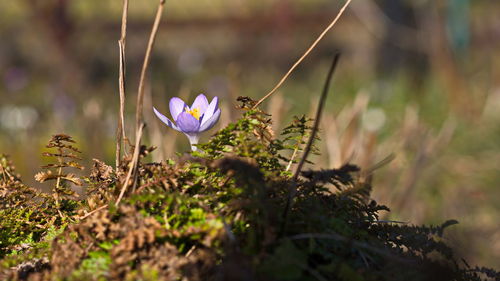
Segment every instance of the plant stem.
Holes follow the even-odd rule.
[[[136,135],[136,141],[134,149],[133,157],[130,163],[129,164],[129,169],[125,180],[122,184],[122,188],[118,198],[114,206],[118,206],[120,202],[123,197],[128,186],[128,182],[129,182],[133,171],[136,170],[137,164],[138,164],[140,148],[140,142],[142,135],[143,129],[145,125],[143,122],[139,127],[139,129]]]
[[[60,187],[62,172],[62,165],[63,161],[62,156],[58,157],[57,156],[59,167],[57,173],[56,185],[54,194],[56,206],[58,212],[62,219],[63,216],[62,211],[61,213],[60,206],[59,197]],[[58,151],[60,155],[63,155],[63,150],[59,146]]]
[[[300,144],[301,143],[298,143],[294,150],[290,160],[287,166],[285,171],[289,171],[291,167],[296,156],[297,156]]]
[[[196,151],[199,149],[196,146],[197,143],[198,145],[199,139],[199,135],[192,135],[186,134],[186,136],[187,136],[190,143],[191,149],[192,151]]]
[[[122,142],[126,137],[124,126],[125,91],[125,60],[126,38],[127,17],[128,11],[128,0],[124,0],[123,3],[122,26],[121,27],[121,36],[118,42],[119,50],[119,88],[120,106],[116,139],[116,168],[119,168],[121,158]]]
[[[166,0],[160,0],[155,19],[150,36],[145,55],[142,68],[141,73],[139,84],[137,100],[136,109],[136,135],[139,129],[139,128],[143,122],[143,109],[144,91],[146,74],[149,63],[152,50],[155,42],[156,36],[161,19],[164,6]]]
[[[294,64],[288,71],[275,87],[267,94],[256,103],[253,107],[254,109],[260,105],[264,101],[278,90],[287,79],[290,75],[297,67],[311,52],[317,45],[327,33],[328,31],[332,29],[346,9],[352,0],[348,0],[341,9],[337,15],[327,28],[326,27],[318,37],[306,51]]]
[[[324,87],[319,102],[318,108],[316,114],[312,131],[305,149],[303,154],[301,160],[298,165],[292,179],[292,183],[289,189],[289,195],[286,203],[285,210],[283,216],[283,223],[280,232],[280,236],[284,234],[286,227],[290,211],[295,197],[297,193],[297,181],[303,166],[309,154],[317,132],[319,127],[321,115],[324,107],[330,86],[331,80],[341,54],[337,53],[333,59],[333,61],[328,73]]]

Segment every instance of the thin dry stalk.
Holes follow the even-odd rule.
[[[124,44],[125,45],[126,34],[127,28],[128,10],[129,2],[128,0],[123,0],[123,5],[122,20],[121,31],[121,35],[120,42],[121,40]]]
[[[296,169],[293,179],[295,181],[297,180],[303,166],[310,151],[318,130],[322,113],[326,100],[330,86],[330,84],[333,74],[338,63],[339,57],[340,59],[340,54],[336,54],[334,58],[328,74],[326,82],[321,96],[315,118],[314,125],[312,130],[311,135],[305,148],[303,156]]]
[[[337,53],[334,58],[331,66],[329,70],[325,84],[319,102],[312,131],[302,157],[297,167],[292,179],[292,183],[289,190],[289,195],[287,199],[284,216],[283,224],[281,230],[281,234],[283,234],[285,230],[289,214],[292,204],[297,192],[297,181],[303,166],[304,165],[309,154],[318,131],[322,113],[330,87],[330,83],[337,65],[340,57],[340,53]]]
[[[122,184],[122,188],[118,198],[114,206],[118,206],[125,193],[133,171],[138,170],[136,169],[138,162],[139,158],[140,146],[140,142],[145,124],[141,123],[138,130],[136,134],[136,141],[133,155],[132,160],[129,165],[129,169],[125,180]]]
[[[121,36],[118,42],[119,50],[119,87],[120,107],[118,125],[116,139],[116,168],[119,168],[121,158],[122,142],[126,137],[124,126],[124,118],[125,96],[125,65],[126,33],[127,27],[128,5],[128,0],[124,0],[123,3],[122,24],[121,27]]]
[[[101,206],[90,212],[86,214],[79,218],[81,220],[83,220],[87,218],[97,212],[108,207],[108,204],[104,204],[106,205]]]
[[[295,159],[298,154],[299,146],[297,146],[294,150],[289,162],[286,167],[285,171],[289,171],[290,170],[293,163]],[[302,139],[301,140],[302,142]]]
[[[116,157],[115,161],[117,169],[120,165],[122,146],[122,141],[126,138],[125,134],[124,123],[124,118],[125,96],[125,86],[124,81],[125,71],[124,67],[125,63],[125,47],[120,39],[118,42],[120,55],[119,76],[119,93],[120,103],[118,123],[117,131],[116,136]]]
[[[378,162],[367,168],[363,171],[362,172],[362,177],[366,178],[373,174],[374,171],[381,168],[382,167],[389,164],[390,163],[396,158],[396,155],[393,153],[391,153]]]
[[[150,60],[151,53],[154,45],[158,29],[161,19],[164,7],[165,0],[160,0],[157,11],[154,23],[153,25],[144,59],[139,83],[137,100],[136,115],[136,131],[138,131],[140,126],[143,122],[143,109],[144,91],[146,74],[147,70]]]
[[[346,2],[332,22],[323,31],[319,36],[307,50],[293,65],[279,82],[267,95],[262,98],[254,105],[254,109],[260,105],[264,101],[278,90],[287,79],[290,75],[297,67],[312,51],[328,32],[330,31],[340,18],[352,0],[347,0]]]

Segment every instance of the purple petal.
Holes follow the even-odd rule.
[[[198,108],[201,115],[204,114],[206,110],[209,105],[208,101],[205,95],[203,94],[199,94],[201,95],[198,95],[190,108],[192,110],[196,108]]]
[[[212,101],[208,106],[206,110],[200,120],[201,125],[203,125],[206,121],[207,120],[211,118],[218,108],[218,97],[214,97]]]
[[[197,133],[199,132],[200,124],[199,120],[198,120],[190,114],[186,112],[181,112],[178,116],[176,120],[177,125],[180,129],[183,132],[187,134],[193,133]]]
[[[173,97],[170,101],[169,103],[169,107],[171,115],[174,120],[178,120],[177,119],[178,115],[183,112],[186,106],[186,105],[183,100],[177,97]]]
[[[164,123],[170,127],[176,130],[180,131],[179,127],[176,126],[172,121],[162,114],[155,108],[153,107],[154,112],[157,117]]]
[[[209,118],[200,126],[199,131],[202,132],[206,131],[212,128],[218,121],[220,117],[221,111],[220,109],[216,109],[218,110]]]

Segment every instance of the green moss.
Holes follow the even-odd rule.
[[[108,252],[105,250],[103,251],[95,251],[88,253],[88,257],[83,260],[80,265],[71,275],[68,279],[71,280],[96,280],[100,281],[102,280],[106,280],[106,274],[109,270],[109,266],[111,263],[111,259]]]

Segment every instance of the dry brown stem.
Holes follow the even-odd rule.
[[[125,180],[122,184],[122,188],[120,192],[119,196],[114,206],[118,206],[120,202],[124,195],[133,172],[136,168],[138,164],[140,149],[140,142],[145,124],[143,123],[142,122],[136,134],[136,142],[135,144],[133,156],[131,161],[129,164],[129,169]]]
[[[287,79],[290,75],[297,67],[311,52],[329,31],[330,31],[340,18],[352,0],[347,0],[347,1],[334,19],[323,31],[307,50],[295,63],[288,71],[274,88],[267,94],[256,103],[253,108],[257,107],[264,101],[278,90]]]
[[[140,147],[140,143],[145,125],[143,121],[143,109],[144,91],[146,74],[154,44],[164,8],[165,0],[160,0],[155,18],[149,39],[141,72],[138,90],[136,110],[136,135],[134,151],[133,155],[125,181],[123,182],[121,191],[115,205],[118,206],[126,191],[133,172],[136,171],[139,159]],[[122,26],[122,36],[126,29]],[[124,42],[121,43],[122,49],[124,51]],[[126,16],[124,16],[125,20],[126,25]]]
[[[124,0],[123,3],[122,24],[121,27],[121,36],[118,42],[119,50],[119,87],[120,107],[119,112],[118,125],[116,138],[116,168],[118,168],[120,164],[121,156],[122,144],[122,140],[126,140],[126,135],[124,127],[124,118],[125,96],[125,64],[126,36],[127,25],[128,5],[128,0]]]
[[[90,212],[78,218],[81,220],[83,220],[89,217],[95,213],[108,207],[108,204],[104,204],[106,205],[101,206]]]
[[[330,83],[334,72],[338,63],[339,57],[340,59],[340,54],[337,53],[334,58],[331,66],[329,70],[325,84],[319,101],[318,108],[316,114],[312,131],[307,144],[304,150],[303,155],[297,167],[292,179],[292,183],[289,190],[289,194],[286,205],[285,210],[283,224],[281,228],[281,234],[283,234],[285,230],[289,213],[291,209],[293,201],[296,195],[297,191],[297,181],[303,166],[304,165],[309,154],[316,136],[319,126],[322,113],[330,87]]]
[[[321,96],[316,114],[312,131],[300,162],[299,163],[293,177],[293,181],[297,181],[299,175],[311,149],[313,143],[315,139],[319,126],[322,113],[326,99],[330,86],[330,82],[341,54],[336,54],[334,58],[333,62],[330,68],[324,88]]]
[[[140,127],[143,122],[143,109],[144,91],[146,74],[150,59],[152,50],[154,45],[158,29],[161,19],[164,7],[165,0],[160,0],[157,11],[154,23],[153,25],[144,59],[139,83],[137,100],[136,109],[136,133]]]

